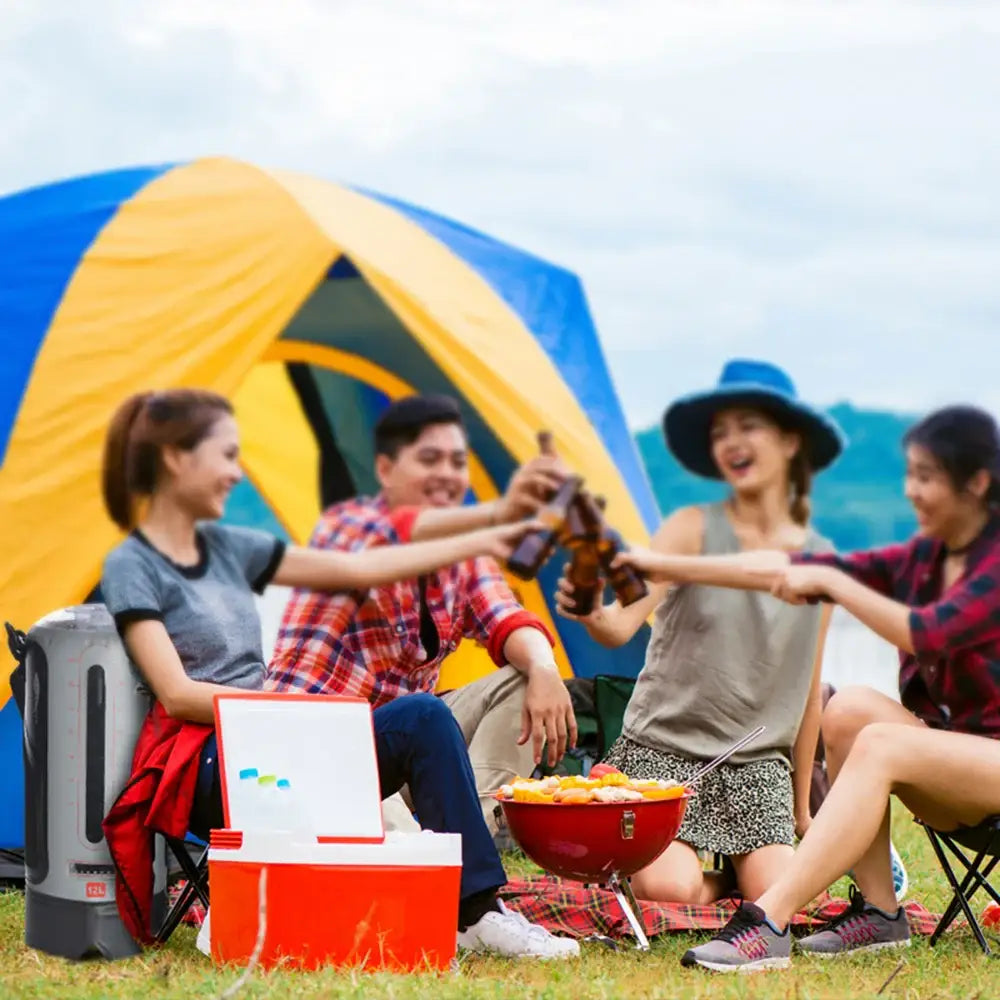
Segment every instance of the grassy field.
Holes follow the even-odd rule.
[[[797,956],[792,971],[722,977],[679,967],[679,956],[697,937],[675,934],[657,940],[647,956],[627,950],[612,951],[600,945],[586,945],[581,960],[557,964],[464,958],[457,974],[399,976],[350,973],[255,972],[236,996],[277,998],[308,997],[402,1000],[509,997],[515,995],[564,1000],[631,997],[658,998],[760,998],[764,1000],[875,996],[902,998],[990,998],[1000,993],[1000,967],[982,955],[967,927],[959,926],[932,950],[921,938],[903,955],[863,956],[830,962]],[[115,963],[98,962],[71,963],[26,949],[23,944],[23,897],[18,893],[0,894],[0,997],[76,998],[173,997],[212,997],[221,995],[240,976],[240,969],[215,969],[194,948],[194,930],[181,927],[166,948],[143,957]],[[946,900],[945,885],[922,832],[902,815],[896,822],[895,840],[909,867],[912,896],[939,913]],[[525,873],[525,862],[512,855],[508,862],[512,872]]]

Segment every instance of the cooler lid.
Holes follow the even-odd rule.
[[[379,843],[384,840],[380,787],[370,704],[366,700],[318,695],[237,692],[216,695],[214,701],[225,826],[246,831],[285,831],[336,842]]]

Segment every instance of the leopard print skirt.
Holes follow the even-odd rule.
[[[700,781],[695,795],[689,800],[678,838],[699,850],[727,855],[745,854],[771,844],[792,844],[794,835],[793,785],[790,768],[783,760],[768,759],[737,765],[722,764]],[[631,777],[639,779],[664,779],[685,782],[706,762],[643,746],[623,736],[611,746],[605,761]]]

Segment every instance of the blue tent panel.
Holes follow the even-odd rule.
[[[24,783],[22,743],[23,732],[21,718],[12,697],[0,710],[0,760],[5,763],[2,796],[4,806],[0,810],[0,848],[20,848],[24,846]]]
[[[164,166],[121,170],[30,189],[0,199],[0,359],[0,465],[4,457],[12,428],[36,357],[54,313],[82,256],[121,204],[170,167]]]

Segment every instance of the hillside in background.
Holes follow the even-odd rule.
[[[913,416],[858,409],[845,402],[828,410],[849,436],[849,446],[836,464],[816,478],[813,489],[815,524],[840,550],[853,550],[905,539],[916,529],[912,509],[903,496],[904,459],[900,443],[904,432],[915,421]],[[724,495],[723,487],[696,477],[682,469],[666,449],[659,427],[638,432],[636,439],[661,511],[669,511],[683,505],[714,500]]]

